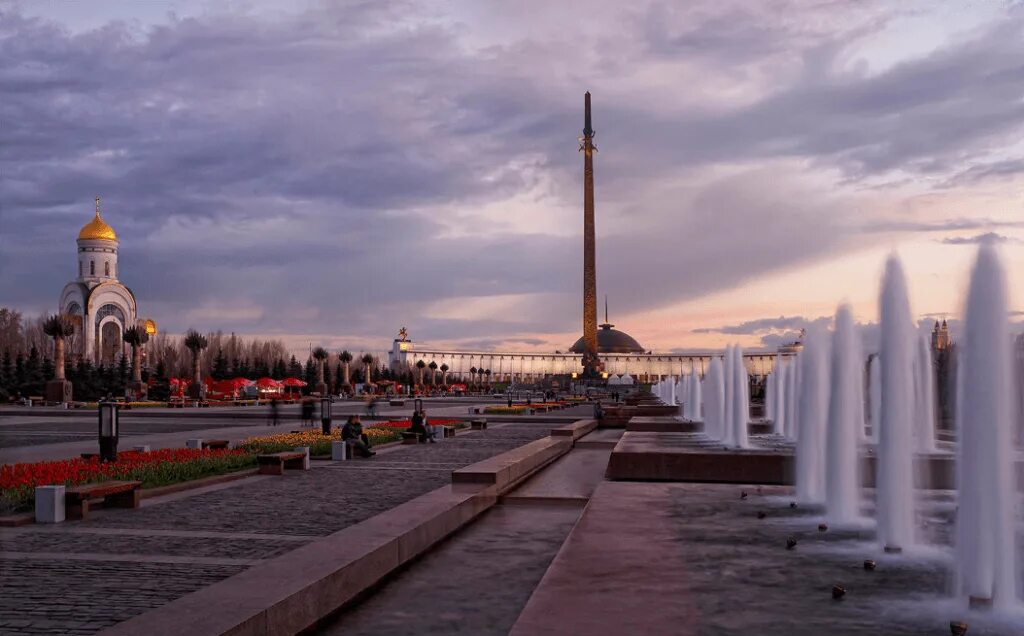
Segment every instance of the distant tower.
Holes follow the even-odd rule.
[[[593,143],[594,131],[591,124],[591,113],[590,92],[585,92],[585,124],[579,150],[584,153],[584,228],[583,333],[584,349],[582,359],[584,370],[584,377],[597,377],[602,369],[598,355],[597,326],[596,283],[596,253],[593,164],[593,153],[597,150]]]
[[[942,322],[936,321],[933,329],[931,338],[933,351],[943,351],[949,348],[952,343],[950,337],[947,323],[944,318]]]

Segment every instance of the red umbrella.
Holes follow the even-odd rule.
[[[280,392],[284,385],[280,382],[269,377],[257,379],[256,384],[258,388],[266,392]]]
[[[282,382],[284,386],[289,387],[303,387],[308,386],[306,382],[296,378],[292,377],[286,377]]]

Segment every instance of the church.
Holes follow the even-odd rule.
[[[156,322],[139,318],[136,298],[132,291],[118,280],[118,240],[115,230],[101,217],[99,196],[97,197],[94,217],[80,229],[77,239],[77,278],[64,287],[59,300],[59,311],[70,316],[76,327],[74,337],[69,340],[68,353],[71,359],[87,359],[97,364],[113,364],[127,351],[123,338],[124,330],[131,326],[137,326],[151,335],[156,333]]]

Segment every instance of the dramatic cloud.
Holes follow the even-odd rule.
[[[1024,14],[1010,5],[965,27],[943,24],[946,34],[925,47],[877,53],[925,11],[881,3],[836,4],[832,2],[558,3],[528,1],[486,10],[471,1],[438,8],[407,2],[282,3],[266,10],[236,10],[230,5],[165,18],[140,7],[140,22],[105,21],[92,14],[86,27],[39,17],[30,4],[0,11],[0,303],[33,312],[52,309],[61,286],[74,274],[74,236],[91,213],[93,195],[103,195],[105,216],[121,236],[121,276],[139,297],[141,310],[175,333],[192,326],[331,343],[385,341],[404,323],[417,339],[485,348],[569,346],[579,325],[580,159],[576,147],[584,89],[596,95],[599,290],[609,295],[614,316],[659,309],[874,246],[878,235],[1024,228],[1015,217],[949,208],[906,214],[907,201],[925,192],[945,196],[969,187],[1013,187],[1021,165],[1012,145],[1023,129]],[[795,323],[749,334],[787,338],[800,326]]]
[[[968,237],[948,237],[940,241],[944,244],[953,245],[973,245],[993,243],[1020,242],[1020,239],[1012,238],[993,232],[986,233]]]

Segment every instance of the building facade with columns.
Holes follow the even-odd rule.
[[[151,335],[156,333],[156,324],[152,320],[140,319],[136,298],[133,292],[119,280],[118,239],[115,230],[101,217],[99,196],[97,197],[94,217],[80,229],[77,239],[77,278],[65,286],[60,295],[58,307],[59,312],[69,315],[75,325],[75,333],[70,343],[68,354],[72,359],[83,358],[98,364],[110,364],[116,362],[127,350],[122,336],[128,327],[137,326]]]
[[[471,369],[490,369],[490,382],[536,382],[558,375],[563,376],[581,372],[583,353],[553,353],[452,350],[426,346],[418,347],[411,340],[395,339],[389,354],[389,367],[396,372],[413,371],[419,359],[428,364],[447,365],[449,383],[454,379],[471,380]],[[602,352],[600,356],[606,373],[619,376],[628,375],[640,382],[655,382],[668,377],[684,375],[696,371],[702,378],[712,359],[723,355],[722,351],[704,350],[694,350],[669,353],[640,352],[620,353]],[[777,355],[787,359],[795,355],[798,347],[787,347],[774,351],[759,349],[745,350],[743,356],[748,373],[753,380],[762,381],[773,369]]]

